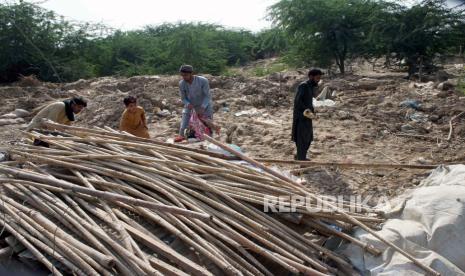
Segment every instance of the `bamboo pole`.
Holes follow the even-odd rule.
[[[374,231],[358,220],[346,214],[345,210],[340,210],[338,207],[328,203],[329,202],[322,202],[324,204],[335,211],[341,214],[345,218],[352,223],[360,227],[396,251],[400,253],[406,257],[410,260],[420,268],[431,274],[436,275],[440,275],[437,271],[425,265],[408,253],[393,243],[389,241]],[[243,154],[218,141],[208,136],[204,136],[206,140],[214,144],[246,161],[262,169],[268,173],[277,177],[289,183],[294,185],[297,189],[301,189],[301,184],[275,171],[270,169],[262,164]],[[316,200],[321,202],[321,201],[321,199],[312,194],[305,192],[308,196]]]
[[[210,251],[199,245],[197,242],[186,235],[180,230],[168,222],[159,215],[149,211],[140,207],[136,207],[136,209],[132,209],[136,212],[162,226],[191,246],[196,249],[220,267],[226,272],[229,272],[234,274],[238,272],[224,261],[220,259],[216,256],[210,253]],[[123,203],[119,203],[120,206]],[[199,239],[196,240],[199,241]]]
[[[272,214],[266,214],[259,210],[265,196],[296,195],[305,196],[311,192],[304,186],[298,186],[278,176],[239,164],[235,164],[199,152],[136,140],[129,136],[123,137],[112,136],[110,130],[96,129],[97,134],[83,128],[76,130],[65,129],[62,137],[54,137],[32,133],[32,136],[51,142],[52,149],[26,147],[27,151],[21,151],[21,147],[14,148],[18,153],[13,156],[25,164],[26,169],[8,168],[25,172],[30,165],[36,172],[32,176],[41,176],[43,180],[18,177],[9,173],[0,164],[0,172],[5,173],[5,178],[0,177],[0,183],[9,183],[6,187],[42,191],[37,196],[28,194],[36,200],[45,200],[45,206],[33,201],[33,207],[57,217],[61,215],[66,228],[73,227],[73,222],[82,225],[74,230],[85,242],[93,245],[92,236],[104,244],[103,248],[94,247],[106,255],[108,251],[114,259],[119,273],[123,263],[135,274],[167,273],[173,275],[180,272],[161,259],[150,258],[137,247],[142,246],[175,263],[187,273],[198,270],[196,275],[207,275],[208,271],[197,268],[193,265],[207,259],[207,266],[214,264],[225,272],[248,275],[272,274],[264,265],[246,250],[254,252],[292,272],[338,274],[342,271],[350,271],[351,267],[336,254],[303,237],[294,229],[283,224],[283,218],[274,218]],[[54,184],[58,182],[129,198],[214,216],[211,220],[200,220],[187,216],[176,216],[166,212],[159,212],[117,200],[108,200]],[[123,212],[128,212],[159,226],[158,230],[179,237],[178,241],[200,253],[201,258],[189,263],[184,256],[178,255],[143,226],[126,216]],[[299,215],[312,214],[311,222],[320,217],[328,218],[330,223],[344,221],[353,222],[327,206],[317,213],[302,207],[295,209]],[[362,214],[345,213],[350,217],[370,223],[381,221],[371,208],[364,208]],[[331,258],[340,271],[320,261],[321,256]],[[312,198],[310,205],[315,207],[325,197],[311,194],[319,198]],[[120,225],[130,238],[125,243],[120,241],[122,231]],[[332,234],[320,227],[321,234]],[[341,235],[345,240],[350,240],[348,236]],[[364,245],[353,240],[358,246]],[[103,231],[111,230],[111,235]]]
[[[65,194],[63,196],[68,203],[71,204],[72,207],[77,213],[94,227],[95,231],[99,231],[100,233],[105,234],[105,233],[100,227],[90,216],[85,213],[82,209],[72,198]],[[118,258],[114,258],[117,269],[124,275],[132,275],[136,274],[136,272],[132,270],[129,269],[127,264],[123,264],[128,262],[126,261],[128,260],[121,260]],[[100,246],[100,241],[99,241],[86,229],[89,233],[97,242],[97,249],[101,250],[103,252],[108,255],[112,254],[109,249],[108,249],[104,246]],[[84,228],[82,225],[80,227]]]
[[[239,252],[243,253],[243,255],[247,257],[250,260],[256,265],[261,268],[262,268],[262,271],[265,271],[267,275],[270,275],[272,273],[268,273],[268,271],[258,262],[249,254],[244,250],[240,247],[238,248],[237,248]],[[195,203],[194,205],[190,206],[195,209],[195,205],[196,207]],[[220,236],[223,240],[225,237],[221,235]],[[203,224],[202,221],[200,221],[197,223]]]
[[[354,244],[359,246],[360,247],[364,250],[375,256],[379,256],[382,252],[378,249],[374,247],[375,246],[363,242],[343,232],[338,231],[324,224],[317,220],[309,220],[305,222],[312,227],[319,230],[319,231],[329,233],[327,234],[337,236],[339,237],[349,241]]]
[[[40,240],[34,237],[28,232],[19,225],[15,223],[11,223],[12,227],[19,233],[24,236],[24,237],[38,248],[42,250],[47,254],[51,256],[70,270],[73,274],[81,276],[87,276],[80,268],[75,265],[70,261],[59,253],[57,252],[56,248],[52,248],[48,245]],[[53,241],[51,241],[47,244],[53,244]]]
[[[66,242],[61,236],[55,236],[56,232],[50,231],[44,228],[42,224],[36,222],[23,212],[20,212],[11,205],[8,205],[13,202],[6,198],[5,200],[9,200],[7,204],[2,200],[0,200],[1,206],[2,209],[11,216],[21,225],[27,229],[35,236],[43,241],[47,242],[53,241],[54,247],[58,248],[62,254],[66,255],[68,258],[85,272],[85,274],[92,275],[98,275],[97,271],[92,267],[90,263],[102,269],[101,270],[105,275],[104,269],[92,260],[88,255],[78,252],[77,248],[73,248],[70,243]]]
[[[117,252],[123,256],[123,257],[128,259],[128,263],[136,265],[131,267],[134,268],[140,267],[145,273],[152,275],[162,275],[152,267],[148,264],[147,264],[141,259],[137,257],[125,248],[114,241],[105,234],[96,228],[86,221],[82,220],[81,222],[83,226],[90,230],[97,238],[101,239],[108,244]],[[81,203],[84,203],[84,206],[88,206],[88,203],[84,202],[81,199]]]
[[[82,218],[75,213],[58,198],[51,198],[51,196],[47,197],[43,193],[42,196],[50,202],[50,207],[54,209],[58,213],[57,219],[62,217],[68,220],[72,225],[65,224],[68,228],[72,229],[74,228],[78,229],[83,236],[94,246],[99,250],[108,256],[112,256],[111,252],[104,246],[86,229],[82,226],[79,222]],[[117,259],[113,258],[102,258],[97,255],[98,262],[103,264],[107,267],[112,267],[115,262],[120,270],[126,274],[132,274],[129,270],[125,269]],[[65,199],[70,202],[74,203],[73,208],[80,210],[79,208],[75,208],[77,204],[64,194]],[[98,226],[94,221],[94,226]],[[81,214],[83,213],[81,209]]]
[[[403,164],[381,163],[350,163],[334,162],[312,161],[283,160],[273,159],[257,159],[257,162],[269,163],[280,164],[288,164],[306,166],[310,167],[319,166],[325,166],[346,168],[350,168],[365,169],[369,168],[386,169],[399,169],[397,168],[406,169],[422,169],[426,170],[435,169],[439,164],[431,165],[423,165]],[[305,172],[310,168],[302,168],[290,171],[294,173]]]
[[[128,234],[120,224],[119,220],[116,217],[112,210],[108,205],[107,203],[101,200],[99,200],[100,204],[102,205],[109,216],[112,220],[112,223],[108,223],[113,226],[114,226],[114,229],[119,232],[119,234],[123,243],[126,248],[127,249],[133,253],[134,253],[133,248],[133,246],[131,242],[131,238]],[[81,182],[87,187],[91,189],[95,190],[94,186],[78,171],[76,170],[71,170],[72,173],[76,175]],[[140,251],[139,247],[135,248],[135,249]],[[145,258],[144,259],[148,264],[148,260]]]
[[[28,231],[32,233],[37,237],[42,239],[54,241],[54,244],[67,256],[79,264],[79,267],[86,268],[84,271],[88,274],[97,274],[97,272],[91,268],[91,266],[104,275],[111,275],[101,264],[105,264],[108,268],[113,262],[112,259],[104,255],[83,243],[75,239],[52,222],[36,212],[15,202],[8,198],[4,198],[5,202],[15,208],[22,211],[18,212],[18,216],[14,215],[16,220],[21,223],[26,222],[30,224],[34,228],[28,227]],[[4,207],[7,212],[12,212],[6,205]]]
[[[316,261],[309,258],[302,252],[298,250],[298,246],[294,248],[282,241],[290,242],[289,238],[287,234],[281,235],[281,231],[274,231],[274,225],[268,221],[266,221],[260,216],[253,212],[247,212],[252,215],[254,218],[268,226],[269,231],[259,233],[264,236],[262,237],[260,236],[252,230],[248,229],[243,225],[232,220],[223,214],[217,213],[216,216],[226,223],[230,225],[248,236],[252,237],[260,242],[264,245],[276,252],[284,256],[288,254],[282,254],[283,251],[278,247],[272,243],[267,241],[268,240],[272,241],[278,244],[288,250],[289,254],[294,254],[298,257],[292,257],[299,263],[299,257],[309,263],[316,268],[323,272],[328,272],[327,268]],[[275,237],[269,233],[273,232],[279,235]]]
[[[200,213],[176,207],[164,205],[137,199],[108,192],[104,192],[78,186],[62,180],[52,178],[42,175],[27,172],[0,165],[0,172],[10,174],[17,178],[21,178],[39,182],[42,183],[44,181],[70,191],[72,193],[78,192],[111,201],[120,201],[139,206],[142,206],[164,212],[170,212],[181,215],[184,215],[201,219],[211,219],[210,215],[204,213]],[[0,179],[0,182],[5,183],[11,182],[14,183],[14,181],[10,179]]]
[[[7,223],[4,221],[2,217],[0,217],[0,224],[11,234],[19,241],[35,256],[37,260],[46,266],[53,275],[62,276],[62,275],[58,269],[49,261],[47,259],[41,252],[22,235]]]
[[[107,136],[111,136],[114,138],[119,138],[123,140],[130,141],[134,141],[141,142],[168,147],[194,152],[222,159],[228,160],[232,159],[230,157],[220,154],[211,152],[204,150],[187,147],[180,145],[170,144],[163,142],[158,141],[151,139],[143,138],[130,135],[115,133],[111,133],[107,131],[103,131],[95,130],[73,126],[68,126],[55,123],[51,122],[45,122],[44,125],[51,128],[78,132],[81,131],[85,133],[102,134]]]
[[[229,256],[224,255],[224,257],[231,261],[235,264],[233,260],[228,257]],[[183,218],[181,219],[190,224],[191,221]],[[196,226],[198,224],[191,224],[192,226]],[[172,217],[171,218],[171,219],[175,219],[176,221],[176,218]],[[199,223],[204,224],[200,221],[198,222],[196,223]],[[222,255],[221,252],[218,252],[218,253]],[[182,228],[186,230],[186,228],[180,227]],[[192,236],[192,231],[190,235]],[[191,231],[189,230],[187,229],[187,231]],[[206,232],[201,231],[204,233]]]
[[[55,200],[53,203],[49,200],[51,207],[57,211],[61,210],[60,215],[66,219],[72,224],[67,227],[71,229],[74,227],[80,231],[85,239],[93,246],[98,250],[107,256],[106,258],[98,258],[99,263],[103,264],[105,267],[112,268],[118,260],[114,258],[111,252],[97,239],[85,228],[81,225],[80,221],[82,218],[75,213],[71,211],[71,209],[63,203],[59,203]],[[97,224],[93,225],[97,227]],[[121,266],[118,267],[121,268]]]
[[[137,239],[143,242],[145,246],[150,248],[173,261],[175,263],[190,273],[194,275],[200,275],[211,276],[211,273],[207,271],[207,270],[181,255],[170,247],[160,240],[150,232],[145,233],[140,229],[145,229],[135,221],[131,219],[126,216],[120,211],[115,210],[118,216],[125,217],[123,224],[128,232],[130,232]]]

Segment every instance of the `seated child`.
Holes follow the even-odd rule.
[[[120,123],[120,130],[142,138],[150,138],[148,131],[146,119],[145,112],[143,108],[137,105],[137,99],[133,96],[126,96],[123,101],[126,107],[126,108],[122,115]]]

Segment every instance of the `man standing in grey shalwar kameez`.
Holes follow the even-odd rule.
[[[194,75],[193,67],[189,65],[181,65],[180,72],[182,79],[179,83],[180,96],[184,105],[181,124],[179,132],[179,136],[176,137],[175,142],[181,142],[184,138],[184,133],[189,124],[189,120],[191,116],[191,112],[195,110],[199,117],[203,117],[209,120],[213,120],[213,112],[212,99],[208,81],[205,77]]]

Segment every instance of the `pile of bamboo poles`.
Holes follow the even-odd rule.
[[[299,186],[276,173],[234,163],[209,153],[131,136],[107,129],[68,127],[49,123],[48,126],[61,132],[59,136],[43,135],[36,132],[28,133],[29,138],[43,140],[50,144],[50,148],[34,147],[27,143],[12,146],[10,151],[13,161],[0,163],[0,181],[2,188],[0,226],[22,243],[34,256],[54,274],[101,275],[274,275],[288,272],[312,275],[351,274],[357,273],[345,259],[325,247],[324,242],[329,237],[334,236],[358,245],[371,254],[381,254],[379,250],[352,237],[348,234],[354,226],[373,227],[383,221],[377,212],[366,206],[359,206],[360,213],[347,213],[329,206],[316,210],[317,203],[325,197],[312,194],[305,186]],[[272,199],[285,195],[311,196],[310,206],[299,206],[293,214],[283,215],[263,212],[264,198]]]

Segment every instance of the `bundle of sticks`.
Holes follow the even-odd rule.
[[[247,166],[226,160],[215,154],[132,136],[109,129],[73,127],[47,123],[48,127],[58,131],[60,135],[46,135],[35,132],[27,133],[29,138],[42,140],[50,144],[50,148],[32,146],[28,143],[13,145],[10,150],[12,161],[0,163],[0,181],[2,188],[0,226],[17,239],[34,257],[54,274],[99,275],[271,275],[291,272],[312,275],[357,274],[347,260],[324,246],[328,237],[337,237],[360,246],[371,254],[381,254],[378,249],[348,235],[354,226],[374,227],[383,221],[378,212],[366,206],[359,206],[358,213],[349,213],[329,205],[317,208],[324,197],[312,194],[308,188],[261,166]],[[284,195],[311,196],[307,206],[299,205],[292,214],[267,213],[263,210],[266,200],[273,200]],[[208,137],[213,143],[222,144]]]

